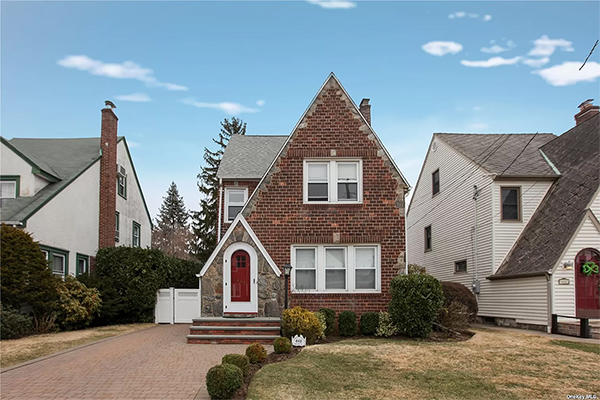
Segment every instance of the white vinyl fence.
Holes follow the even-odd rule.
[[[155,309],[155,323],[192,323],[192,319],[200,317],[200,289],[180,289],[170,288],[168,289],[160,289],[157,294],[157,301]]]

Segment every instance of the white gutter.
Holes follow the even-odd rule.
[[[222,206],[222,178],[219,178],[219,195],[218,208],[219,206],[218,215],[218,230],[217,234],[218,238],[217,243],[220,242],[221,236],[221,232]]]

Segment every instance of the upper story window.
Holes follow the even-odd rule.
[[[120,214],[119,212],[115,212],[115,242],[119,242],[120,240]]]
[[[133,220],[132,235],[132,247],[140,247],[141,243],[141,229],[140,224],[134,221]]]
[[[126,171],[124,167],[120,165],[117,165],[117,193],[122,197],[126,199],[127,197],[127,176]]]
[[[304,203],[358,203],[362,202],[362,164],[361,160],[317,160],[313,161],[305,161],[304,166]]]
[[[14,198],[18,197],[19,193],[18,194],[19,186],[19,176],[0,176],[0,198],[4,199],[9,198]]]
[[[380,268],[379,247],[375,245],[353,245],[349,246],[329,245],[321,245],[317,246],[292,246],[292,264],[294,268],[292,276],[292,287],[295,292],[374,292],[379,290]]]
[[[248,188],[236,188],[225,188],[225,221],[229,222],[233,221],[238,214],[242,209],[247,199],[248,195]]]
[[[425,227],[424,234],[424,248],[425,252],[430,251],[431,251],[432,247],[432,229],[430,224],[429,226]]]
[[[438,169],[432,173],[432,196],[436,195],[440,190],[440,182],[439,169]]]
[[[520,187],[501,187],[501,221],[521,221],[521,192]]]

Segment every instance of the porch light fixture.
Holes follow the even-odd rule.
[[[291,273],[292,268],[293,268],[291,264],[285,264],[283,267],[284,274],[285,278],[285,309],[289,308],[288,307],[288,287],[289,277]]]
[[[573,261],[563,261],[562,264],[562,268],[566,270],[572,270],[574,265]]]

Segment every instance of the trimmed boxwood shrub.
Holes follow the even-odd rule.
[[[281,321],[282,332],[284,337],[290,338],[296,335],[303,335],[307,340],[307,344],[313,344],[317,338],[322,335],[322,326],[317,316],[313,313],[300,307],[295,307],[292,309],[288,309],[284,310]]]
[[[341,336],[353,336],[357,334],[357,320],[356,313],[352,311],[344,311],[340,313],[338,319],[338,323],[339,331]]]
[[[379,314],[375,312],[368,312],[362,314],[360,320],[360,330],[363,335],[373,335],[376,333],[379,323]]]
[[[265,348],[261,344],[257,343],[253,343],[247,347],[246,351],[246,355],[251,363],[254,364],[260,363],[265,361],[267,357],[267,352]]]
[[[248,356],[239,354],[226,354],[222,359],[222,364],[232,364],[238,366],[242,371],[245,376],[248,372],[250,363]]]
[[[29,315],[20,314],[18,311],[7,305],[0,304],[0,337],[2,340],[11,339],[16,339],[30,334],[32,330],[32,319]]]
[[[274,352],[278,354],[285,353],[290,353],[292,348],[292,345],[291,340],[286,337],[279,337],[274,340],[273,346],[274,348]]]
[[[324,333],[327,336],[329,336],[334,332],[336,316],[336,312],[332,309],[326,308],[322,308],[318,310],[325,316],[326,324],[326,329]]]
[[[426,337],[431,333],[433,324],[439,312],[443,302],[443,294],[442,287],[439,281],[430,275],[424,274],[399,275],[392,279],[390,287],[391,300],[388,307],[389,314],[392,321],[398,328],[400,333],[410,337]]]
[[[206,376],[206,384],[207,390],[212,399],[229,399],[235,392],[238,389],[242,386],[243,380],[243,372],[238,366],[226,363],[214,366],[208,372]]]
[[[469,288],[461,283],[442,281],[441,283],[444,296],[444,307],[449,308],[452,303],[455,302],[462,304],[468,309],[468,318],[471,323],[475,322],[478,312],[478,305],[476,297]]]

